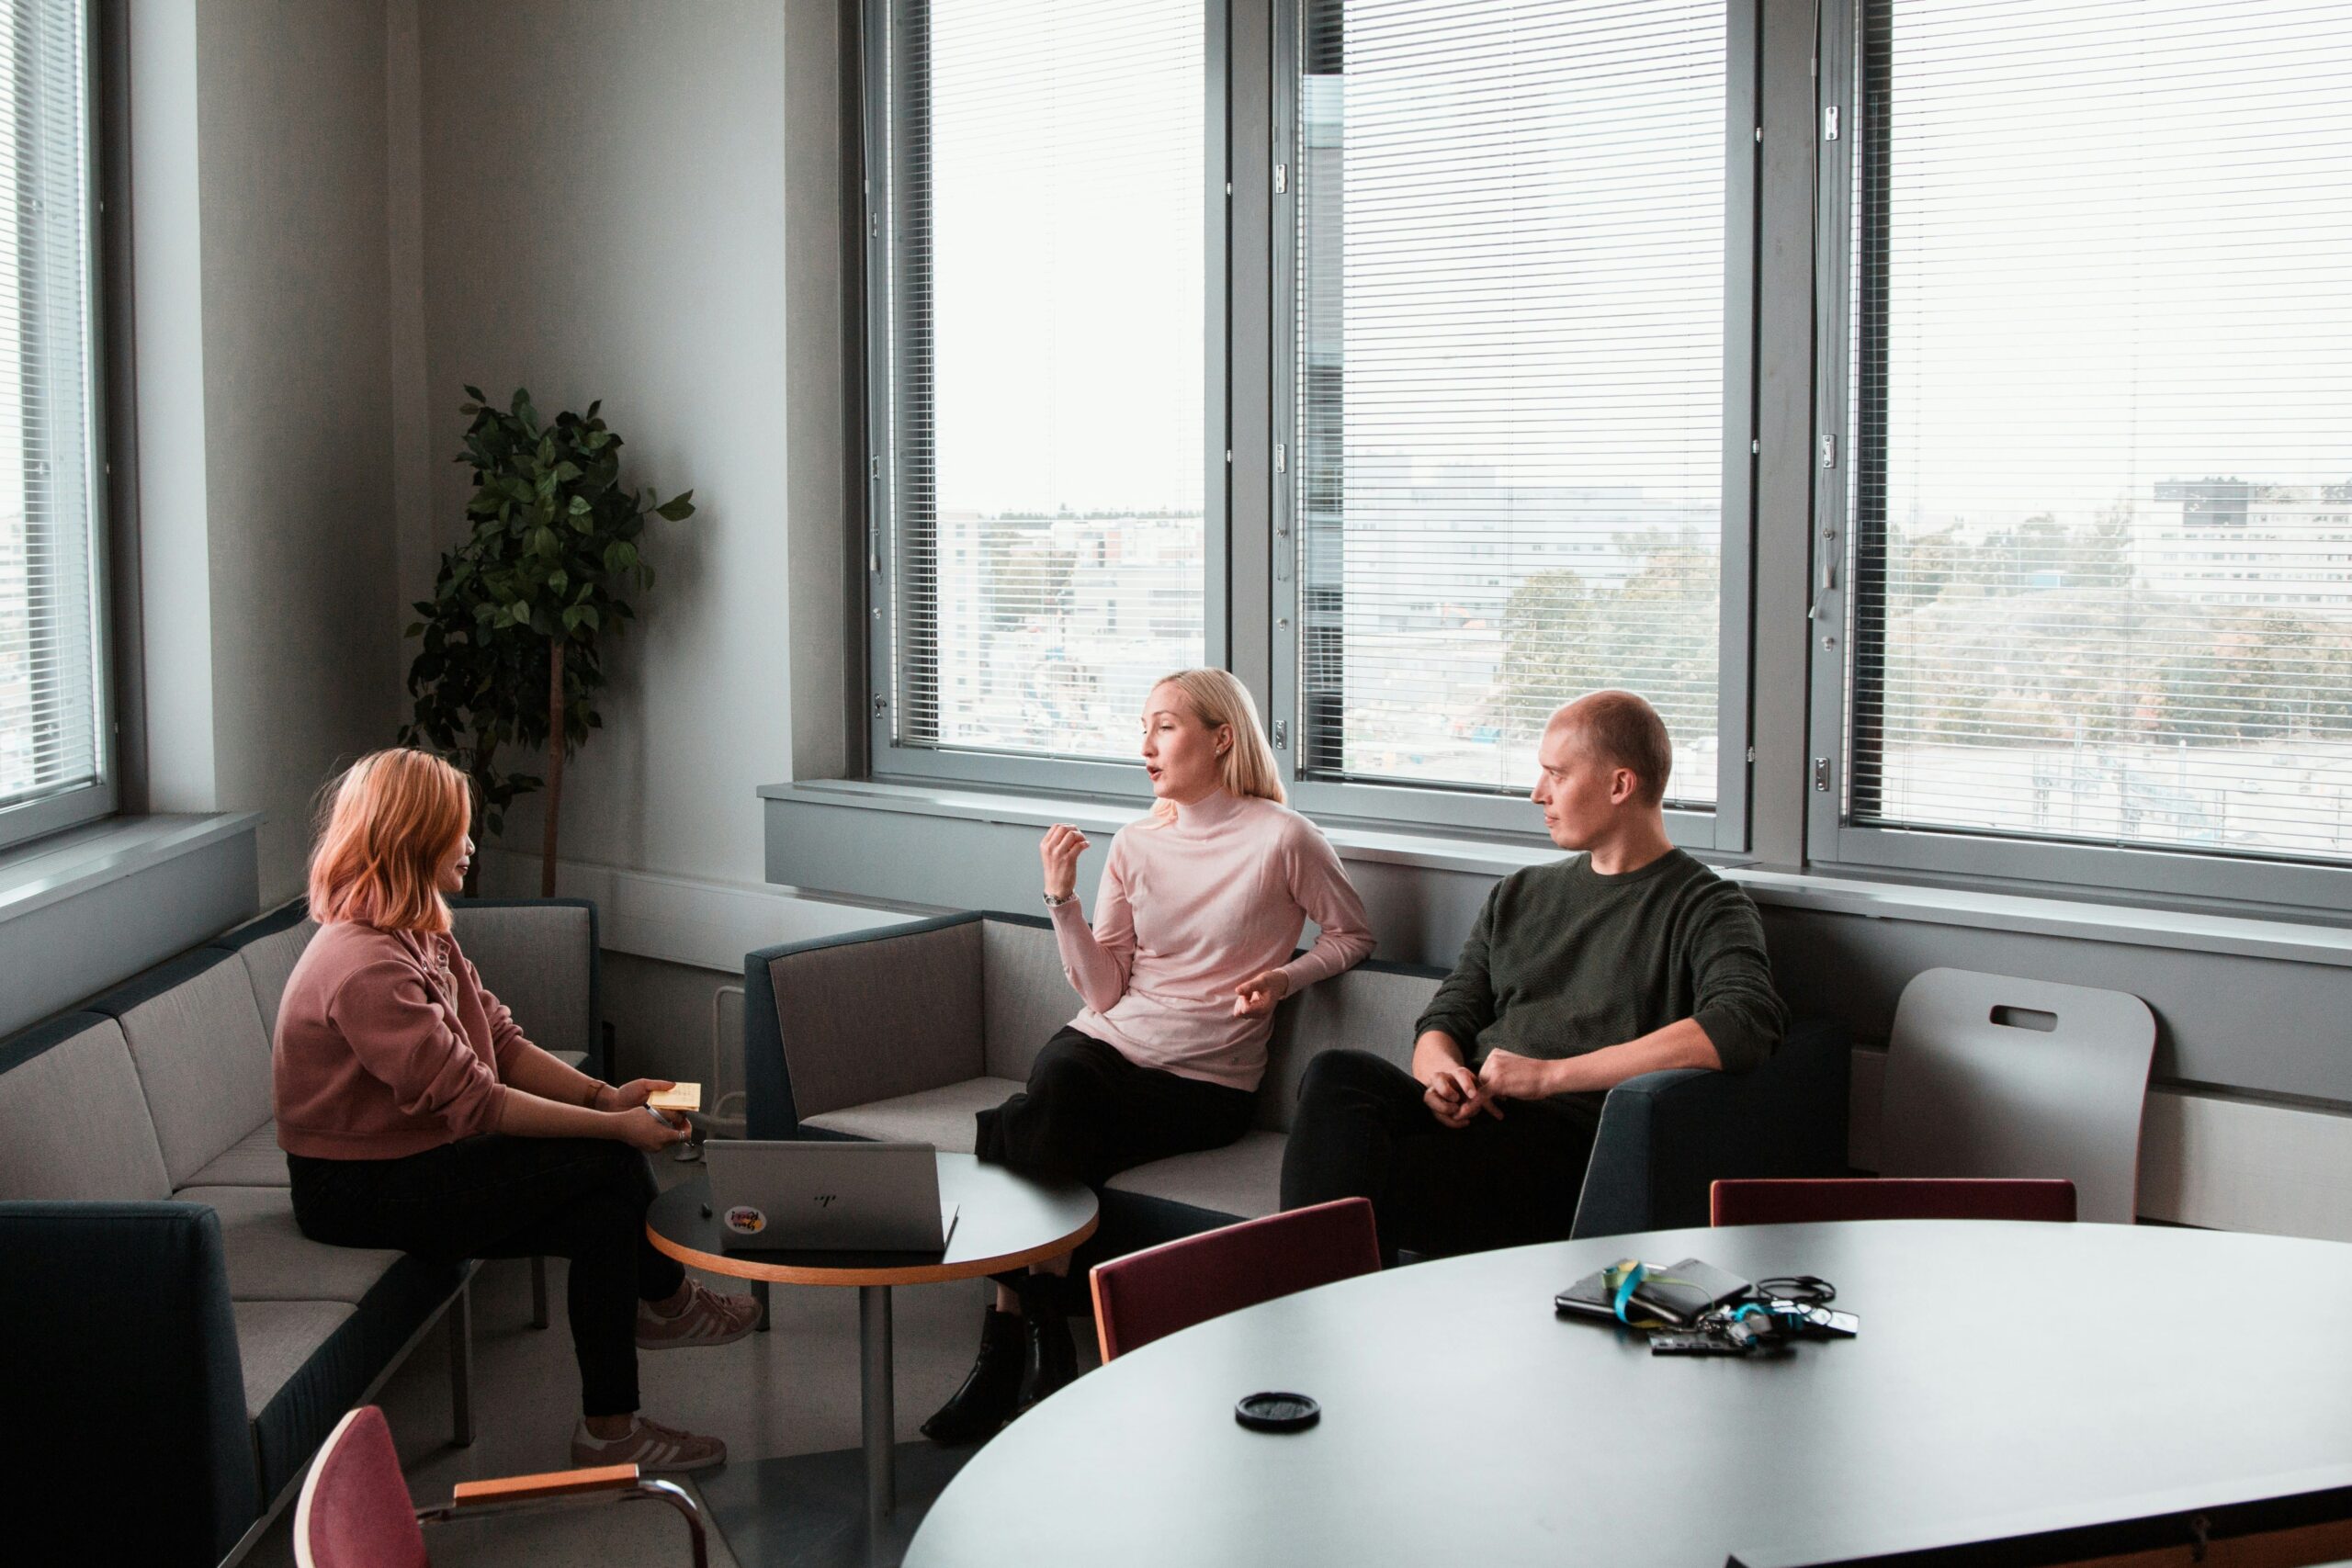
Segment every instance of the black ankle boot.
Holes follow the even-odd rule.
[[[1018,1416],[1073,1380],[1077,1373],[1075,1348],[1063,1304],[1060,1277],[1033,1273],[1020,1285],[1025,1348],[1018,1391],[1010,1416]]]
[[[947,1447],[978,1442],[994,1434],[1012,1415],[1025,1382],[1026,1354],[1022,1316],[989,1308],[986,1313],[979,1352],[973,1367],[961,1387],[920,1429],[927,1438]]]

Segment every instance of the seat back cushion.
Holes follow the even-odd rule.
[[[594,1054],[592,965],[595,958],[590,909],[583,906],[541,904],[514,907],[460,904],[453,909],[456,941],[481,976],[483,985],[505,1005],[529,1039],[544,1050]]]
[[[1257,1111],[1259,1126],[1286,1132],[1293,1124],[1301,1077],[1312,1057],[1322,1051],[1343,1048],[1365,1051],[1404,1066],[1410,1066],[1414,1025],[1436,989],[1442,972],[1369,962],[1283,1001],[1276,1015],[1267,1072],[1261,1082]]]
[[[237,950],[245,969],[266,1036],[274,1040],[275,1026],[288,982],[296,964],[319,926],[306,918],[295,925],[254,941]]]
[[[1049,922],[1010,919],[992,915],[981,921],[985,994],[984,1052],[988,1076],[1024,1082],[1034,1061],[1046,1041],[1075,1016],[1082,1005],[1064,972],[1057,943]]]
[[[793,1106],[800,1118],[949,1085],[983,1075],[982,920],[967,919],[926,931],[798,950],[768,960]]]
[[[155,1131],[121,1029],[112,1018],[78,1012],[52,1021],[0,1043],[0,1200],[150,1200],[169,1198],[171,1188]]]
[[[232,953],[202,948],[160,966],[91,1003],[92,1010],[114,1016],[128,1044],[172,1186],[183,1186],[199,1170],[267,1120],[272,1112],[272,1053],[246,967]]]

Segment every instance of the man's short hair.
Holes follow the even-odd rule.
[[[1662,802],[1671,772],[1672,750],[1667,728],[1654,707],[1638,694],[1620,690],[1603,690],[1585,696],[1555,712],[1553,722],[1574,728],[1595,754],[1633,773],[1640,783],[1636,797],[1641,804],[1656,806]]]

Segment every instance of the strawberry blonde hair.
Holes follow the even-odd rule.
[[[383,930],[441,933],[451,930],[450,911],[435,885],[435,873],[469,829],[471,798],[466,776],[444,760],[414,749],[390,749],[368,754],[351,766],[330,789],[311,864],[308,908],[318,922],[356,921]]]

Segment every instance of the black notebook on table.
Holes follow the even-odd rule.
[[[1687,1258],[1664,1268],[1647,1268],[1627,1299],[1627,1317],[1639,1323],[1656,1320],[1684,1327],[1719,1303],[1746,1293],[1752,1286],[1747,1280],[1696,1258]],[[1565,1314],[1617,1321],[1616,1296],[1631,1260],[1624,1260],[1584,1277],[1555,1296],[1555,1310]]]

